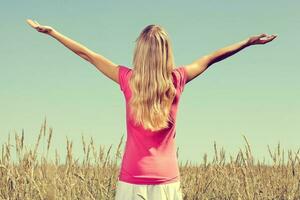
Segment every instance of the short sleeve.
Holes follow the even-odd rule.
[[[183,92],[187,79],[187,74],[186,70],[184,66],[177,68],[177,70],[179,73],[179,83],[180,91]]]
[[[121,91],[124,91],[127,85],[127,79],[128,75],[127,77],[129,70],[130,72],[130,69],[124,66],[120,65],[119,66],[119,74],[118,72],[119,83]]]

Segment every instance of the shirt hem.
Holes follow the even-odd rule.
[[[123,177],[119,177],[118,180],[124,182],[131,184],[146,185],[156,185],[167,184],[176,182],[180,182],[180,176],[176,176],[175,178],[165,181],[166,180],[151,181],[139,180],[135,179],[135,180],[132,179],[130,180]]]

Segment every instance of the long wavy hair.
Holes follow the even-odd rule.
[[[142,125],[146,130],[157,131],[169,127],[169,122],[173,123],[170,113],[171,106],[176,94],[176,89],[173,84],[172,70],[175,65],[171,43],[167,32],[160,25],[152,24],[145,27],[135,41],[136,43],[133,60],[133,72],[129,83],[132,93],[132,97],[129,102],[131,113],[134,117],[135,125]]]

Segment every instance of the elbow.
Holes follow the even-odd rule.
[[[92,62],[89,56],[88,56],[84,53],[79,52],[79,53],[76,54],[78,55],[82,58],[89,62]]]
[[[207,54],[209,55],[206,55],[201,58],[202,62],[202,65],[204,65],[208,67],[213,64],[214,60],[214,58],[212,54]]]

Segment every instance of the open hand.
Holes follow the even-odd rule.
[[[268,35],[263,33],[263,34],[253,36],[249,37],[248,44],[251,45],[261,44],[265,44],[271,41],[277,37],[277,35],[271,34],[273,35]]]
[[[32,19],[28,19],[26,20],[29,25],[34,28],[39,32],[45,33],[46,34],[50,34],[54,29],[52,27],[48,26],[44,26],[40,25],[37,21],[30,20]]]

